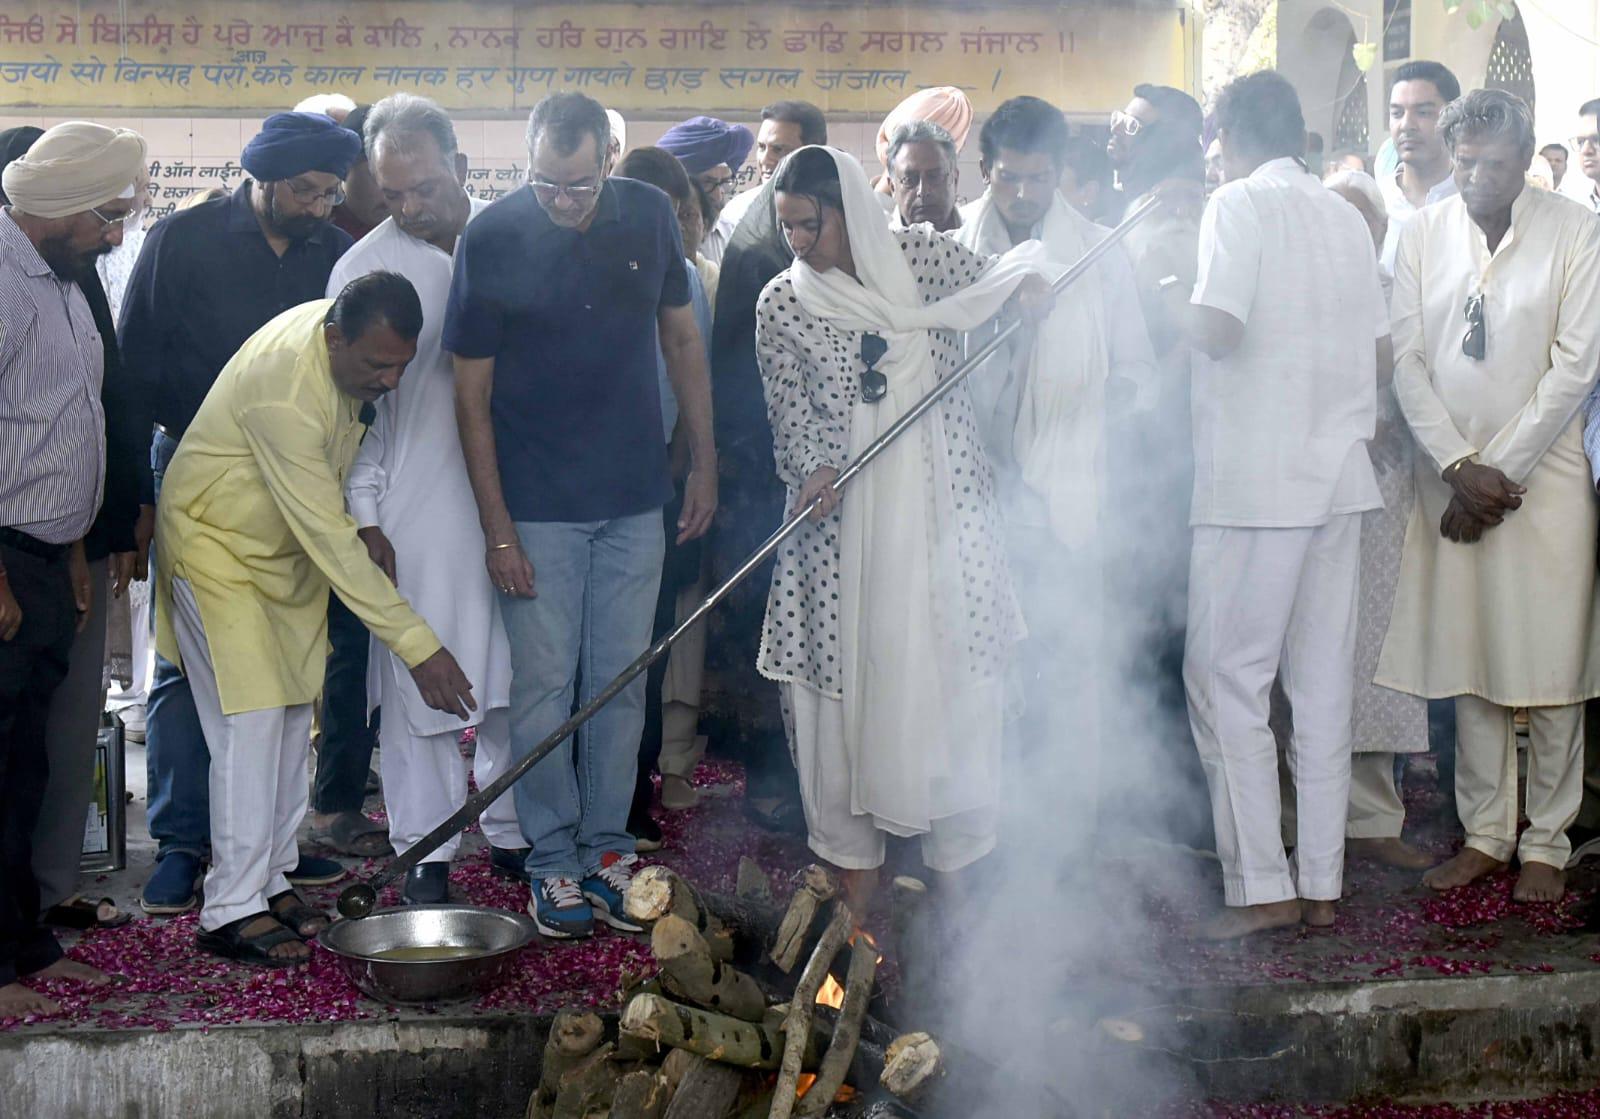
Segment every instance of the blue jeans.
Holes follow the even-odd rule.
[[[582,680],[578,703],[587,703],[649,646],[664,552],[661,512],[653,511],[594,523],[520,522],[515,526],[522,546],[534,568],[536,599],[500,598],[513,669],[510,711],[513,755],[520,760],[574,712],[575,681]],[[635,841],[626,829],[644,717],[645,677],[641,674],[577,733],[539,762],[513,789],[519,821],[530,850],[526,865],[533,878],[560,876],[581,879],[597,870],[603,853],[632,853]]]
[[[157,653],[147,705],[147,791],[149,831],[158,844],[157,860],[176,851],[203,857],[209,848],[209,755],[188,680],[177,667]],[[179,443],[158,430],[152,440],[151,461],[155,492],[158,501],[165,471]],[[152,548],[151,556],[152,578],[157,558]]]

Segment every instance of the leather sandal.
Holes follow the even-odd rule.
[[[331,918],[323,911],[305,902],[293,889],[268,898],[269,913],[303,940],[311,940],[331,924]],[[318,924],[315,928],[308,930],[308,925]]]
[[[298,966],[309,962],[310,956],[274,956],[271,951],[277,947],[291,943],[305,943],[294,931],[280,923],[256,935],[247,936],[242,933],[243,928],[265,916],[272,916],[264,910],[230,922],[215,930],[199,930],[196,935],[197,947],[210,954],[251,966],[271,968],[285,968]]]

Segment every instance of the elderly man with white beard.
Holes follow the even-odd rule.
[[[464,719],[426,705],[405,666],[388,650],[375,645],[369,658],[368,705],[383,707],[380,735],[381,773],[392,845],[402,854],[459,807],[467,794],[467,769],[457,746],[462,730],[476,725],[475,777],[484,786],[509,765],[509,650],[494,591],[480,560],[484,547],[454,416],[454,373],[440,345],[455,242],[471,219],[489,204],[469,197],[461,186],[465,168],[449,118],[436,102],[400,92],[373,105],[364,127],[365,151],[391,216],[343,256],[330,278],[330,295],[358,276],[385,270],[406,276],[417,290],[425,316],[416,356],[399,388],[378,402],[374,419],[347,481],[348,504],[370,555],[458,657],[467,676],[481,689],[479,707]],[[521,878],[525,852],[510,796],[486,808],[480,820],[496,871]],[[403,897],[410,904],[447,902],[447,874],[460,838],[448,840],[407,874]]]
[[[997,489],[1009,528],[1011,565],[1030,636],[1022,651],[1026,709],[1016,729],[1029,750],[1070,760],[1071,782],[1057,791],[1077,802],[1061,814],[1064,850],[1088,854],[1097,831],[1096,811],[1102,797],[1100,693],[1105,650],[1099,613],[1104,573],[1099,539],[1104,511],[1105,421],[1112,378],[1133,383],[1143,406],[1151,396],[1156,367],[1129,261],[1118,248],[1079,281],[1041,325],[1019,335],[971,384],[981,437],[995,468]],[[970,249],[992,257],[1032,238],[1042,241],[1051,262],[1066,267],[1107,234],[1080,214],[1058,192],[1068,141],[1068,126],[1062,112],[1036,97],[1017,97],[1002,104],[982,127],[980,170],[988,187],[982,196],[961,209],[961,228],[950,235]]]

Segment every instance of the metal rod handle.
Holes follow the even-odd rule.
[[[376,904],[377,890],[410,870],[450,838],[472,823],[483,811],[660,658],[764,562],[804,523],[821,496],[791,516],[686,618],[642,653],[598,694],[539,743],[528,754],[463,803],[459,809],[367,881],[358,881],[345,888],[337,901],[340,914],[353,919],[366,916]],[[1020,320],[1012,320],[980,347],[952,374],[923,397],[846,466],[833,485],[836,492],[842,489],[910,426],[942,400],[1020,328]],[[1051,285],[1056,294],[1063,292],[1162,203],[1159,197],[1150,196],[1129,212],[1122,222],[1090,248]]]

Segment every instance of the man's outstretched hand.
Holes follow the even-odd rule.
[[[442,646],[437,652],[410,670],[423,701],[431,708],[452,714],[461,719],[467,719],[469,711],[477,710],[470,683],[452,654]]]

